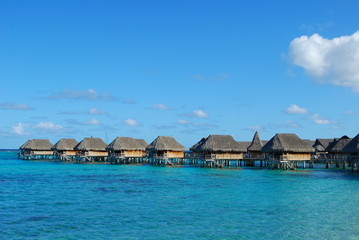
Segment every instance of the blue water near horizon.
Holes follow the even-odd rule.
[[[223,169],[210,169],[190,167],[163,167],[97,164],[81,164],[46,161],[26,161],[16,159],[16,152],[0,152],[0,239],[359,239],[359,174],[349,170],[319,169],[311,169],[292,171],[273,171],[257,168]]]

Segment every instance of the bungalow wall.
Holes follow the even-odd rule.
[[[289,160],[311,160],[311,153],[289,153],[285,154],[285,155],[288,161]]]
[[[220,160],[229,160],[233,159],[234,160],[239,159],[243,159],[243,154],[242,152],[240,153],[206,153],[205,155],[205,159],[209,159]]]
[[[58,151],[56,152],[60,155],[73,156],[75,156],[77,153],[77,151],[71,150],[66,150],[62,151]]]
[[[165,152],[167,153],[167,158],[184,158],[184,152],[182,151],[169,151]]]
[[[311,160],[311,153],[281,153],[277,152],[275,153],[267,153],[266,155],[266,159],[269,160],[278,160],[276,161],[283,160],[296,161],[307,160]]]
[[[265,158],[265,154],[263,152],[253,151],[248,151],[248,153],[250,157],[250,159],[263,159]]]
[[[126,150],[122,151],[111,151],[109,155],[111,156],[120,157],[137,158],[141,158],[146,156],[146,151],[138,150]]]
[[[106,151],[98,151],[90,150],[88,151],[82,151],[78,152],[78,155],[81,156],[98,157],[106,157],[108,156],[108,152]]]
[[[182,151],[157,151],[153,152],[149,152],[149,156],[155,158],[160,158],[158,159],[165,158],[184,158],[184,152]]]
[[[33,155],[53,155],[53,151],[49,150],[46,151],[42,150],[34,150],[33,152],[32,150],[30,154]]]

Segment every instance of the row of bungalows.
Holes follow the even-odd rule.
[[[189,159],[191,163],[199,162],[205,166],[221,166],[225,165],[229,166],[231,162],[235,162],[236,166],[241,165],[243,160],[246,166],[254,166],[255,161],[261,160],[261,167],[263,162],[273,164],[284,163],[291,167],[291,162],[314,160],[320,157],[328,159],[350,159],[353,161],[359,161],[359,135],[352,139],[346,136],[336,139],[317,139],[315,142],[301,139],[295,134],[288,134],[278,133],[268,141],[262,141],[259,136],[258,132],[256,132],[251,142],[239,142],[229,135],[211,135],[202,139],[191,147],[189,152],[185,152],[186,148],[172,137],[164,136],[159,136],[149,145],[143,140],[136,139],[128,137],[117,137],[108,145],[100,138],[85,138],[79,143],[74,139],[62,138],[54,146],[47,139],[34,139],[26,141],[20,148],[20,155],[26,159],[43,159],[54,158],[62,160],[91,161],[109,161],[113,163],[141,163],[148,161],[152,164],[157,165],[183,163],[185,159]]]
[[[345,135],[340,138],[328,139],[316,139],[315,143],[313,145],[314,150],[313,157],[314,160],[333,160],[342,161],[347,160],[350,156],[352,151],[356,152],[355,145],[357,141],[358,136],[352,139]]]
[[[74,139],[65,138],[61,139],[53,146],[48,139],[34,139],[26,141],[20,148],[19,157],[25,159],[48,159],[53,158],[65,161],[109,161],[115,163],[130,163],[143,162],[147,157],[151,158],[154,164],[159,164],[177,162],[184,158],[185,147],[176,141],[173,137],[165,136],[158,136],[149,146],[144,139],[136,139],[128,137],[117,137],[108,145],[100,138],[85,138],[79,143]]]

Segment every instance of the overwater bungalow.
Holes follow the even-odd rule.
[[[122,164],[131,163],[136,163],[143,162],[143,159],[146,155],[146,148],[139,141],[130,137],[117,137],[108,145],[106,149],[109,153],[110,161],[113,163],[118,163]]]
[[[53,144],[47,139],[33,139],[26,141],[20,148],[19,158],[28,160],[41,159],[52,159],[53,157],[53,150],[52,152]]]
[[[348,153],[348,160],[352,162],[358,162],[359,160],[359,134],[349,141],[343,149],[343,153],[344,152]]]
[[[77,160],[82,161],[106,161],[108,156],[108,153],[106,149],[107,145],[101,138],[95,138],[91,137],[89,138],[85,138],[77,145],[73,148],[77,151]]]
[[[159,136],[150,144],[146,147],[147,152],[150,159],[150,163],[156,165],[161,165],[166,164],[171,165],[175,163],[180,163],[183,161],[185,148],[183,145],[176,141],[174,137],[168,136]]]
[[[325,150],[328,148],[329,144],[335,141],[335,139],[325,139],[317,138],[314,143],[313,145],[314,151],[313,155],[315,159],[326,159],[327,157],[327,153],[329,153]]]
[[[206,138],[203,138],[190,149],[193,153],[195,157],[196,156],[201,160],[202,160],[204,165],[211,167],[215,166],[222,167],[224,161],[224,164],[229,166],[231,160],[235,160],[237,166],[239,161],[243,159],[243,155],[246,151],[246,147],[238,142],[234,140],[233,136],[227,135],[210,135]],[[246,145],[250,145],[247,142]]]
[[[256,131],[253,137],[252,142],[250,142],[250,144],[247,148],[247,152],[246,157],[247,161],[247,165],[255,165],[255,161],[257,161],[259,160],[261,164],[260,164],[262,167],[263,163],[264,158],[265,160],[265,155],[263,151],[262,150],[263,145],[269,141],[262,141],[259,136],[258,132]]]
[[[311,160],[311,153],[313,152],[313,148],[309,146],[306,142],[301,139],[295,134],[277,134],[271,139],[263,146],[262,151],[265,152],[265,157],[271,167],[276,168],[288,168],[295,169],[297,161],[303,161],[305,165],[305,161]]]
[[[335,139],[335,141],[331,142],[326,149],[328,159],[337,160],[347,160],[347,153],[343,151],[344,147],[349,143],[351,139],[347,136],[345,135],[338,139]]]
[[[62,138],[55,144],[52,150],[54,151],[54,156],[58,159],[62,161],[73,161],[77,153],[75,149],[74,149],[78,143],[75,139],[69,138]]]

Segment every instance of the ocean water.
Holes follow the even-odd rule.
[[[359,173],[352,173],[348,170],[320,170],[274,171],[256,168],[224,169],[209,169],[190,167],[163,167],[62,163],[46,161],[29,161],[17,160],[15,152],[0,152],[0,239],[172,239],[359,239]]]

